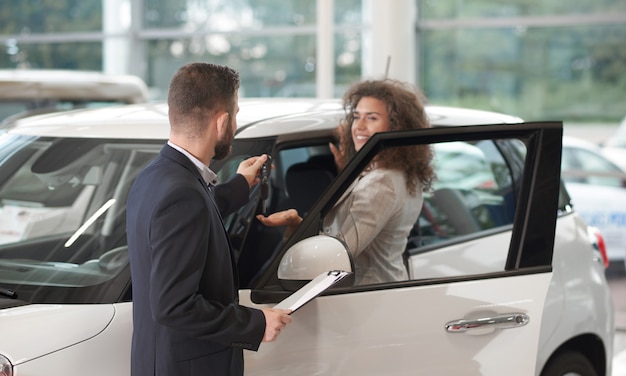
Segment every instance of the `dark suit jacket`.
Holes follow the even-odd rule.
[[[235,263],[228,238],[216,203],[195,166],[186,156],[166,144],[159,156],[140,173],[129,193],[127,207],[127,232],[133,288],[133,338],[131,360],[132,375],[220,375],[243,374],[243,349],[257,350],[262,340],[265,328],[265,320],[262,311],[237,305],[238,288]],[[247,201],[248,186],[242,175],[238,175],[223,186],[215,187],[222,210],[228,211]]]

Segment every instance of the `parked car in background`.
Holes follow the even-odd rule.
[[[595,226],[600,230],[606,245],[608,257],[612,263],[624,263],[626,259],[626,172],[602,154],[601,148],[594,144],[582,139],[564,136],[563,140],[562,163],[562,178],[571,196],[575,210],[581,215],[588,225]]]
[[[607,141],[603,146],[602,150],[603,154],[609,158],[623,170],[626,171],[626,116],[621,122],[615,132]]]
[[[238,263],[240,303],[254,307],[274,306],[312,278],[332,270],[354,270],[348,251],[340,240],[325,235],[320,225],[331,208],[377,153],[387,148],[421,144],[433,147],[437,177],[433,191],[425,193],[424,206],[409,238],[405,256],[410,279],[391,283],[353,286],[347,278],[292,314],[294,319],[275,342],[262,344],[258,352],[245,351],[246,375],[378,375],[382,374],[594,376],[611,374],[614,334],[612,301],[604,274],[603,249],[573,208],[560,178],[562,126],[559,122],[522,123],[518,118],[495,113],[431,106],[426,109],[435,128],[376,134],[341,172],[337,173],[328,144],[343,113],[338,101],[305,99],[241,99],[238,126],[231,156],[210,166],[223,182],[234,174],[240,162],[252,155],[272,154],[275,167],[269,180],[267,201],[263,204],[259,185],[250,191],[250,202],[224,220]],[[125,201],[128,190],[141,169],[158,154],[169,134],[166,104],[145,104],[47,114],[18,120],[0,135],[0,216],[21,223],[9,232],[0,246],[0,366],[6,375],[39,375],[59,371],[66,375],[129,375],[132,295],[125,229]],[[281,228],[264,227],[254,217],[266,205],[269,213],[295,207],[303,214],[303,223],[284,243]]]
[[[88,107],[94,107],[115,104],[127,104],[142,103],[148,101],[148,89],[144,81],[137,76],[129,75],[112,75],[94,71],[57,70],[13,69],[0,69],[0,121],[12,115],[23,116],[28,114]]]

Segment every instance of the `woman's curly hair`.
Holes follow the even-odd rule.
[[[340,148],[343,152],[344,160],[340,161],[340,165],[345,165],[356,152],[351,133],[351,128],[353,121],[353,112],[362,97],[373,97],[385,103],[389,116],[390,130],[403,130],[425,128],[429,128],[430,124],[424,109],[424,96],[417,88],[407,83],[391,79],[383,79],[381,80],[369,80],[357,83],[350,87],[344,95],[343,104],[346,114],[339,131]],[[430,191],[434,173],[431,163],[434,153],[429,145],[417,145],[413,146],[390,148],[382,152],[376,157],[375,162],[379,167],[403,171],[407,181],[407,188],[411,194],[415,194],[419,183],[424,191]]]

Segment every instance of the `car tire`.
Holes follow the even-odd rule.
[[[596,371],[590,361],[583,355],[577,352],[571,351],[567,351],[558,355],[548,363],[541,374],[541,376],[597,376]]]

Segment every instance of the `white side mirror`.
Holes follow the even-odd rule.
[[[353,272],[354,269],[351,255],[344,243],[336,238],[325,235],[318,235],[302,240],[290,247],[284,255],[278,269],[278,278],[283,288],[292,291],[297,290],[322,273],[334,270]],[[353,282],[353,275],[351,279]]]

